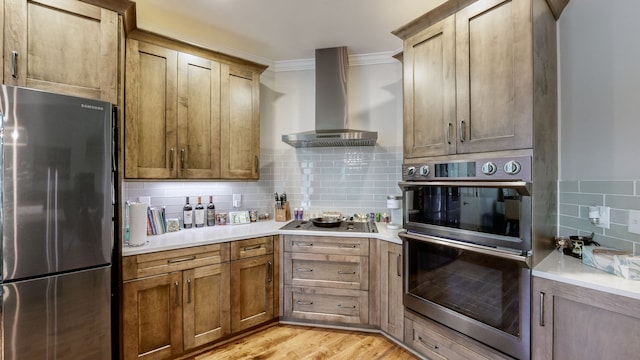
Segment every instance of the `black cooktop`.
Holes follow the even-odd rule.
[[[374,233],[378,232],[376,224],[373,222],[365,222],[343,221],[338,227],[324,227],[316,226],[310,221],[302,220],[304,221],[292,221],[279,229],[284,230],[301,230],[314,231],[337,232],[351,232]]]

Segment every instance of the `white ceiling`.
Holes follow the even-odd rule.
[[[314,58],[314,49],[347,45],[350,55],[360,55],[399,52],[402,47],[402,41],[390,33],[445,1],[443,0],[181,0],[136,0],[137,22],[140,28],[176,38],[219,51],[269,64],[278,62]]]

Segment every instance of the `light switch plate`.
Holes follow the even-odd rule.
[[[628,225],[628,232],[638,234],[640,234],[640,211],[636,210],[629,210]]]

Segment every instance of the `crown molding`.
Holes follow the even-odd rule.
[[[349,66],[359,66],[381,64],[392,63],[399,62],[394,56],[403,49],[399,49],[394,51],[375,53],[367,54],[349,55]],[[314,57],[309,59],[285,60],[273,62],[273,66],[268,69],[277,72],[311,70],[315,69],[315,61]]]

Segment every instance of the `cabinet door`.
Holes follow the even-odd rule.
[[[169,274],[160,275],[124,283],[123,288],[123,351],[125,359],[165,359],[182,352],[182,298],[181,294],[182,282],[182,272],[174,272]]]
[[[233,66],[222,64],[221,107],[221,177],[225,179],[259,179],[260,124],[259,117],[259,74]]]
[[[403,292],[402,245],[381,241],[380,269],[381,275],[381,326],[382,330],[399,340],[403,342],[404,322]]]
[[[214,341],[230,333],[230,297],[229,293],[230,285],[230,263],[224,263],[191,269],[183,272],[183,278],[184,290],[183,294],[184,346],[185,350]]]
[[[463,153],[528,148],[532,146],[533,86],[531,2],[527,0],[481,0],[463,9],[456,14],[456,71],[458,138],[457,153]]]
[[[636,358],[640,352],[640,344],[637,340],[640,329],[640,316],[637,311],[640,307],[640,301],[634,299],[540,278],[534,277],[533,282],[532,335],[532,359],[629,359]]]
[[[231,329],[234,333],[268,321],[273,318],[274,308],[274,299],[273,254],[270,254],[231,262]]]
[[[178,176],[182,178],[220,178],[220,64],[214,61],[183,53],[179,53],[178,58],[178,157],[179,169]]]
[[[64,0],[5,0],[4,49],[4,83],[90,98],[105,100],[117,104],[118,54],[118,13],[78,1]]]
[[[403,58],[404,98],[404,158],[412,158],[455,153],[456,146],[455,83],[455,27],[454,16],[450,16],[415,35],[405,41]]]
[[[125,121],[125,178],[150,178],[159,179],[176,177],[178,164],[177,131],[177,52],[169,49],[135,40],[127,40],[126,62]]]

